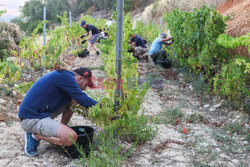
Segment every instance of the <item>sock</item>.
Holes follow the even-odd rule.
[[[40,141],[40,140],[36,138],[34,134],[33,135],[33,132],[31,136],[35,139]]]

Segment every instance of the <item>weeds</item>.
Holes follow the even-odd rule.
[[[231,134],[235,133],[239,135],[247,135],[248,133],[246,129],[244,128],[243,124],[235,123],[231,123],[233,124],[229,124],[225,126],[224,127],[225,130],[230,131],[230,133],[233,133]]]
[[[135,148],[136,143],[133,144],[129,149],[124,152],[121,152],[121,145],[119,144],[118,143],[114,129],[111,127],[105,127],[103,131],[97,136],[96,135],[94,139],[95,143],[92,145],[90,145],[90,152],[88,157],[87,157],[82,149],[78,149],[81,154],[81,156],[80,161],[76,161],[76,165],[82,166],[99,167],[104,167],[108,166],[111,167],[115,167],[120,166],[121,162],[127,158],[131,152],[131,150]]]
[[[159,120],[156,122],[159,124],[169,124],[173,125],[177,122],[175,121],[179,121],[183,118],[184,114],[178,109],[176,108],[174,109],[168,109],[164,112],[159,115]]]

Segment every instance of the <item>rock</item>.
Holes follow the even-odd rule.
[[[205,107],[203,108],[207,108],[211,105],[207,104],[203,106]]]
[[[235,164],[238,164],[239,161],[235,159],[234,159],[231,161]]]
[[[16,156],[17,154],[18,153],[13,150],[12,151],[6,150],[4,150],[0,152],[0,159],[11,158],[17,157]]]
[[[248,141],[244,141],[243,143],[244,145],[248,145]]]
[[[220,148],[216,148],[215,150],[218,154],[221,150]]]
[[[189,85],[188,89],[189,88],[192,92],[193,90],[193,89],[192,85]]]
[[[16,91],[12,91],[12,94],[15,98],[17,94],[17,92]]]
[[[0,99],[0,104],[5,104],[6,102],[6,100],[2,99]]]
[[[42,165],[37,162],[33,162],[33,163],[35,166],[39,166]]]
[[[218,108],[223,104],[220,103],[218,105],[217,103],[214,107],[214,108]]]
[[[208,110],[212,112],[213,112],[217,109],[213,107]]]

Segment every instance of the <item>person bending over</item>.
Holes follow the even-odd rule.
[[[45,75],[38,79],[29,90],[22,102],[19,109],[18,115],[21,121],[21,125],[25,131],[24,140],[25,138],[25,144],[24,148],[25,152],[28,156],[34,156],[38,155],[37,147],[39,146],[40,140],[43,140],[57,145],[68,146],[73,145],[73,142],[77,140],[77,135],[75,131],[69,127],[67,125],[73,114],[74,113],[70,110],[70,106],[73,102],[78,103],[85,108],[89,108],[97,104],[98,102],[87,96],[88,95],[81,90],[86,90],[87,86],[91,88],[95,87],[92,80],[92,72],[87,68],[78,68],[73,71],[69,71],[62,69],[56,70]],[[57,122],[54,118],[62,113],[61,122]]]
[[[86,21],[81,21],[81,22],[80,26],[84,28],[85,29],[87,33],[86,34],[81,36],[82,39],[85,36],[89,36],[86,40],[82,41],[82,44],[86,42],[87,40],[88,42],[88,51],[90,51],[90,47],[91,47],[95,50],[97,55],[99,55],[100,54],[97,48],[96,47],[96,42],[99,36],[99,32],[100,33],[98,29],[98,28],[95,27],[95,26],[88,24],[86,24]]]
[[[142,38],[139,36],[135,34],[131,34],[133,35],[130,35],[130,41],[129,41],[131,48],[132,53],[133,51],[133,56],[137,58],[138,60],[145,59],[147,60],[147,55],[143,55],[147,52],[147,48]]]

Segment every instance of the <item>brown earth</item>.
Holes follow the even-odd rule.
[[[250,32],[250,18],[249,20],[250,12],[250,0],[227,0],[226,2],[219,5],[218,5],[216,9],[224,16],[231,16],[231,18],[227,21],[226,22],[227,26],[226,33],[227,34],[234,37],[238,37],[247,33]],[[246,47],[239,47],[236,49],[230,51],[234,54],[239,54],[244,56],[249,57],[249,55],[248,51]]]

